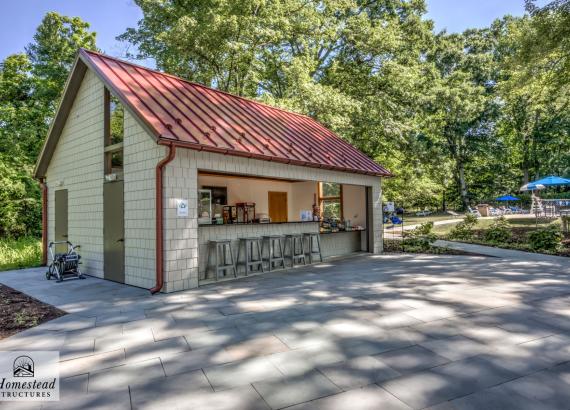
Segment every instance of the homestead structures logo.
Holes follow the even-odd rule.
[[[35,351],[33,352],[0,352],[0,401],[50,401],[59,400],[59,352],[49,351]]]
[[[19,356],[14,360],[13,369],[13,377],[34,377],[34,363],[32,359],[28,356]]]

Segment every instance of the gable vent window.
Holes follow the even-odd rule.
[[[105,146],[104,150],[105,164],[105,175],[107,180],[112,181],[118,179],[122,179],[123,173],[123,151],[124,129],[124,108],[117,98],[111,95],[109,91],[105,88],[105,111],[104,115],[105,129]]]

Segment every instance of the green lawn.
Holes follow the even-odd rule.
[[[459,219],[461,219],[465,216],[461,214],[457,215],[452,215],[445,213],[436,213],[426,216],[405,215],[404,220],[405,225],[410,225],[421,224],[427,222],[433,221],[433,222],[437,221]]]
[[[15,269],[40,266],[41,260],[41,243],[40,239],[31,237],[24,237],[17,239],[0,239],[0,271]]]
[[[509,218],[508,220],[509,224],[513,227],[531,227],[535,226],[536,222],[534,218]],[[432,232],[440,236],[446,236],[457,223],[451,223],[449,224],[439,225],[434,227]],[[494,219],[479,219],[477,224],[473,229],[485,229],[489,227],[494,223]],[[538,227],[545,227],[549,225],[561,221],[558,219],[553,220],[551,219],[543,219],[539,218],[538,223]]]

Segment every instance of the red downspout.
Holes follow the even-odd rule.
[[[40,178],[40,183],[42,195],[42,256],[41,265],[46,267],[47,263],[47,245],[48,237],[47,233],[48,225],[48,217],[47,215],[48,211],[47,207],[48,203],[48,188],[45,182],[45,178]]]
[[[164,281],[163,272],[163,245],[164,241],[163,236],[163,170],[166,164],[167,164],[173,160],[175,156],[175,147],[172,143],[168,143],[168,155],[157,164],[156,169],[156,201],[155,205],[156,211],[156,278],[156,285],[149,291],[153,294],[158,292],[162,289]]]

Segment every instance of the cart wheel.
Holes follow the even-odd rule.
[[[48,270],[45,274],[47,280],[50,280],[51,279],[51,275],[49,271]]]
[[[56,278],[56,282],[58,282],[58,283],[63,281],[63,266],[59,265],[54,267],[54,275]]]

